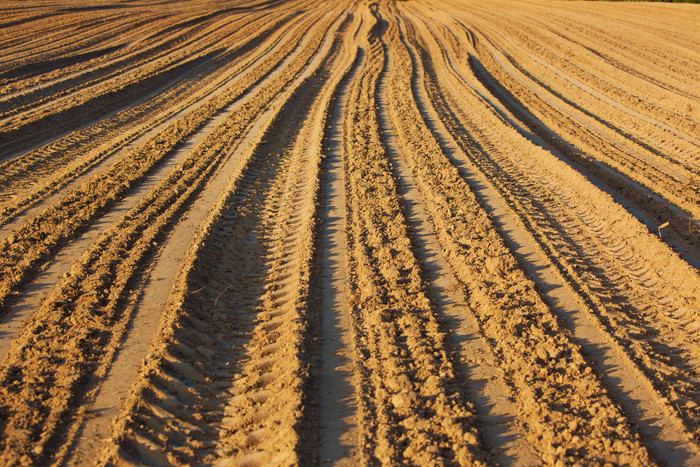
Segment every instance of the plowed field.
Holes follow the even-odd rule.
[[[0,465],[307,465],[700,465],[700,48],[700,10],[697,5],[500,0],[318,1],[296,0],[82,0],[73,2],[4,0],[0,12]]]

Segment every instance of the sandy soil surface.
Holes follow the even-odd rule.
[[[700,465],[700,61],[696,5],[500,0],[321,1],[282,0],[82,0],[75,2],[9,0],[0,5],[0,341],[0,465]]]

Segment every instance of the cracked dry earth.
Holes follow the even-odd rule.
[[[81,0],[73,2],[5,0],[0,10],[0,465],[30,465],[700,465],[700,31],[696,5],[500,0],[317,1],[297,0]]]

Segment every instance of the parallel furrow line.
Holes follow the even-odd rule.
[[[33,443],[34,451],[25,454],[38,458],[52,455],[43,449],[65,435],[60,428],[85,416],[85,406],[77,410],[72,405],[81,402],[86,392],[95,389],[83,386],[92,373],[104,375],[125,332],[135,304],[128,298],[133,292],[135,274],[168,228],[187,207],[215,171],[245,128],[285,86],[294,81],[309,58],[317,52],[328,25],[327,20],[315,23],[313,39],[296,58],[296,69],[286,70],[276,81],[263,88],[254,102],[247,105],[246,110],[232,114],[157,188],[111,229],[86,253],[32,317],[2,365],[4,403],[1,409],[6,416],[3,425],[4,460],[11,462],[24,452],[24,447],[32,446],[21,437],[31,435],[31,431],[15,431],[8,429],[25,420],[24,410],[31,406],[45,414],[34,429],[41,433],[40,442]],[[54,381],[59,374],[73,374],[71,378],[54,386],[50,383],[46,393],[33,393],[31,387],[38,373],[46,381]],[[57,352],[62,355],[62,363],[44,358]],[[57,400],[64,400],[62,404],[54,405]]]

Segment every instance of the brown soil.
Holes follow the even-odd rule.
[[[694,5],[459,0],[387,2],[245,0],[28,2],[11,0],[0,6],[0,387],[0,462],[4,465],[195,465],[700,465],[700,55]]]

